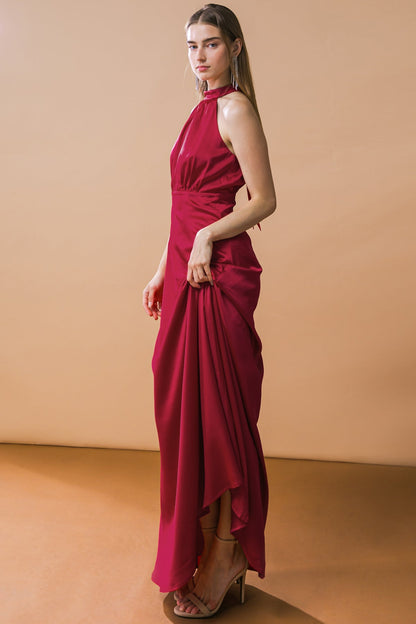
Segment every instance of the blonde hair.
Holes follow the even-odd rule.
[[[252,78],[248,54],[240,24],[235,14],[228,8],[222,5],[209,3],[191,15],[185,26],[185,32],[192,24],[201,23],[209,24],[218,28],[225,42],[230,53],[230,72],[238,84],[238,90],[245,94],[250,100],[261,123],[260,115],[258,110]],[[241,39],[242,45],[239,55],[236,57],[238,66],[238,79],[234,72],[233,62],[231,64],[231,44],[237,38]],[[202,81],[198,79],[198,89],[200,101],[204,97],[204,93],[207,89],[207,81]]]

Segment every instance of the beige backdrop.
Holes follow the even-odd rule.
[[[151,358],[158,325],[141,310],[141,292],[157,266],[168,232],[170,209],[169,153],[196,99],[193,76],[187,65],[184,22],[201,4],[184,0],[172,2],[93,1],[85,3],[5,0],[1,15],[1,256],[1,441],[9,442],[149,449],[158,448],[153,413]],[[245,33],[278,195],[278,211],[251,235],[264,271],[256,324],[264,343],[265,379],[260,427],[266,455],[401,464],[416,463],[415,398],[415,253],[414,98],[409,86],[416,67],[411,44],[415,5],[411,2],[304,0],[295,3],[245,0],[227,3],[238,15]]]

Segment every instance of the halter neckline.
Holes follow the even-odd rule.
[[[210,99],[221,97],[221,96],[226,94],[238,90],[234,88],[234,87],[230,82],[229,84],[219,87],[207,90],[204,93],[204,98],[205,100]]]

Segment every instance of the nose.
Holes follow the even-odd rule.
[[[197,61],[204,61],[205,59],[205,55],[204,51],[202,47],[200,47],[197,52]]]

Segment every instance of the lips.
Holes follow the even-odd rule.
[[[204,70],[209,68],[209,66],[199,66],[198,65],[197,70]]]

